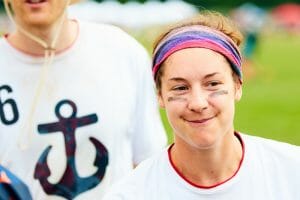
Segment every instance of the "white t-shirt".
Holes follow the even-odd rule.
[[[118,28],[108,25],[104,25],[79,22],[79,32],[77,40],[71,47],[55,56],[53,63],[48,68],[41,92],[35,106],[35,110],[30,121],[30,112],[33,99],[37,91],[37,86],[41,76],[41,69],[45,58],[27,54],[12,47],[4,37],[0,41],[0,70],[1,74],[0,87],[0,163],[12,171],[24,181],[30,188],[33,198],[38,200],[47,199],[100,199],[109,186],[128,172],[132,170],[133,166],[163,148],[166,143],[166,136],[161,123],[156,100],[153,80],[151,74],[150,59],[145,50],[132,38]],[[18,145],[18,141],[26,148],[22,150]]]
[[[279,200],[286,199],[293,200],[300,199],[300,175],[299,171],[300,167],[300,147],[252,136],[241,134],[244,145],[244,157],[240,167],[235,176],[223,183],[208,189],[197,187],[189,183],[175,170],[170,161],[167,150],[142,162],[135,170],[122,180],[111,188],[104,198],[106,200],[187,200],[233,200],[237,199],[242,200]]]

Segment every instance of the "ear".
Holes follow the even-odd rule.
[[[161,91],[158,91],[157,94],[158,101],[160,108],[165,108],[165,106],[162,95]]]
[[[239,101],[241,99],[242,95],[242,84],[239,82],[235,82],[235,101]]]

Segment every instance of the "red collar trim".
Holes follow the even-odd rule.
[[[175,165],[172,159],[171,154],[171,148],[173,147],[174,143],[168,148],[168,155],[169,161],[172,167],[181,178],[189,184],[195,187],[203,189],[211,189],[219,186],[227,182],[232,179],[232,178],[236,176],[236,175],[239,171],[243,162],[245,154],[245,146],[241,136],[239,133],[235,132],[234,134],[238,139],[240,142],[242,146],[242,157],[239,163],[239,165],[237,169],[233,175],[227,179],[223,181],[210,186],[205,186],[194,183],[186,178],[178,169]]]

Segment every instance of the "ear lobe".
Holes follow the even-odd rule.
[[[157,97],[160,108],[165,108],[164,102],[163,99],[161,92],[160,91],[157,93]]]

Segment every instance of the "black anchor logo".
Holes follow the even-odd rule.
[[[40,134],[46,134],[59,131],[63,133],[65,144],[65,149],[67,157],[67,166],[63,175],[59,182],[55,184],[52,184],[47,180],[51,173],[47,164],[47,156],[52,147],[53,146],[48,146],[41,155],[36,166],[33,178],[38,179],[45,192],[49,194],[61,196],[67,199],[73,199],[78,195],[97,186],[101,181],[103,179],[108,162],[108,152],[104,145],[93,137],[89,138],[96,148],[96,156],[94,164],[98,169],[94,174],[88,177],[79,177],[75,164],[75,152],[76,148],[75,131],[77,128],[95,123],[98,121],[97,114],[92,114],[81,117],[76,117],[77,109],[75,103],[69,100],[62,100],[55,106],[55,113],[59,121],[53,123],[38,125],[38,130]],[[63,105],[70,105],[72,109],[72,115],[68,117],[61,116],[60,109]]]

